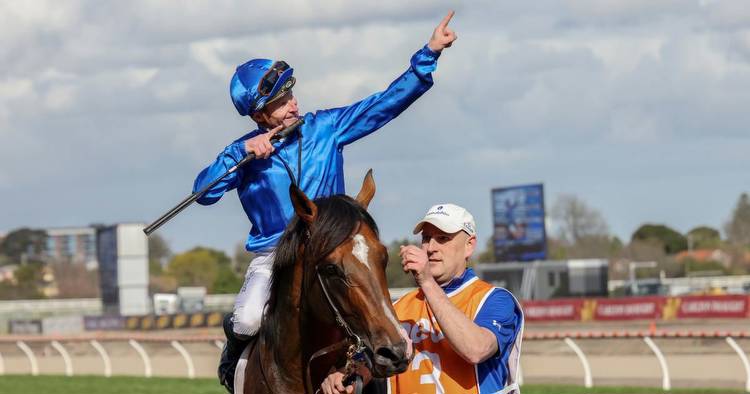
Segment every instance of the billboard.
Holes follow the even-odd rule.
[[[529,261],[546,259],[546,241],[543,184],[525,185],[492,189],[492,198],[494,233],[493,238],[494,242],[495,258],[497,262],[514,261]]]

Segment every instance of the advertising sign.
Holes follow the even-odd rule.
[[[492,196],[495,257],[497,262],[516,261],[520,262],[546,259],[546,243],[545,220],[544,197],[542,184],[527,185],[492,189]]]

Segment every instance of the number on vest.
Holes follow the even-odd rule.
[[[432,365],[432,369],[431,373],[420,375],[420,384],[434,384],[436,387],[436,394],[444,394],[445,392],[441,382],[440,383],[441,368],[440,358],[438,354],[426,351],[421,351],[416,354],[412,362],[411,369],[414,371],[419,370],[422,361],[429,359]]]

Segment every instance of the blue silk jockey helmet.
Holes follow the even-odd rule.
[[[285,62],[266,59],[253,59],[237,67],[230,83],[230,93],[233,103],[240,115],[251,115],[260,110],[268,104],[281,97],[294,86],[295,79],[292,75],[294,70]]]

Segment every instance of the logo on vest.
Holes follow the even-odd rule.
[[[437,343],[445,338],[442,332],[435,328],[434,322],[432,322],[426,318],[422,318],[413,325],[408,322],[402,322],[401,324],[409,335],[412,342],[415,345],[429,338],[433,343]]]

